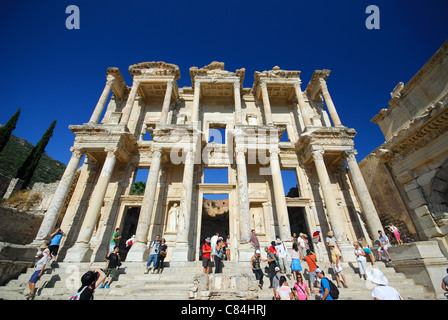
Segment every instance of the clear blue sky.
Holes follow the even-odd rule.
[[[305,1],[301,0],[253,1],[244,0],[208,1],[126,1],[106,0],[2,1],[0,5],[0,32],[2,40],[0,90],[1,101],[0,123],[5,124],[18,107],[23,108],[14,134],[36,144],[53,120],[57,120],[55,132],[46,150],[50,156],[66,164],[70,158],[69,148],[73,145],[74,136],[68,128],[70,124],[87,123],[104,87],[106,68],[112,66],[120,68],[127,84],[132,84],[128,69],[129,65],[146,61],[162,61],[177,64],[181,72],[180,87],[191,85],[188,69],[192,66],[202,67],[213,61],[223,61],[227,70],[246,69],[245,87],[252,87],[254,71],[268,70],[277,65],[283,69],[300,70],[304,90],[315,69],[332,69],[327,83],[343,124],[356,130],[355,147],[359,153],[357,157],[358,162],[383,142],[384,138],[378,126],[369,121],[390,101],[390,93],[399,81],[406,83],[440,47],[448,38],[448,1],[440,0],[413,1],[395,0]],[[369,30],[365,27],[366,7],[373,4],[380,8],[380,30]],[[68,30],[65,25],[67,5],[76,4],[80,10],[80,30]]]

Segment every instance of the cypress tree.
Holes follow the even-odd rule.
[[[23,186],[22,184],[22,189],[25,189],[29,184],[37,166],[42,155],[43,154],[48,143],[53,134],[53,131],[56,124],[56,120],[54,120],[37,144],[32,150],[20,168],[18,169],[16,177],[24,181]]]
[[[2,151],[4,147],[7,143],[8,142],[12,132],[15,129],[16,125],[18,119],[20,114],[21,108],[19,108],[16,112],[8,121],[5,126],[1,127],[0,130],[0,152]]]

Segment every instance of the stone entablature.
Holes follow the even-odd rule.
[[[251,229],[256,228],[262,246],[266,245],[278,235],[286,242],[290,241],[292,232],[311,234],[320,226],[325,236],[328,230],[334,231],[347,261],[354,258],[351,242],[363,236],[371,243],[376,239],[376,231],[382,228],[356,162],[353,140],[356,131],[341,124],[326,83],[330,70],[316,70],[306,90],[301,90],[300,70],[287,71],[275,66],[271,71],[255,72],[252,88],[243,88],[245,68],[233,72],[225,70],[223,62],[214,62],[202,68],[190,67],[191,87],[178,88],[179,68],[175,65],[162,62],[144,62],[128,67],[134,82],[130,87],[125,85],[117,68],[108,68],[106,85],[88,123],[69,126],[76,137],[72,150],[73,154],[34,242],[38,244],[48,235],[60,215],[64,215],[61,226],[68,233],[61,250],[60,259],[67,261],[94,261],[103,259],[111,236],[116,227],[135,233],[135,243],[126,257],[127,261],[143,261],[148,255],[148,243],[158,234],[166,238],[169,247],[167,261],[198,260],[201,242],[203,194],[228,194],[228,220],[225,227],[232,240],[231,258],[235,261],[248,261],[254,252],[249,239]],[[286,199],[281,170],[292,170],[296,176],[299,197]],[[138,170],[150,168],[143,196],[129,195]],[[228,183],[204,183],[205,169],[228,169]],[[83,155],[86,155],[68,209],[61,213],[62,205]],[[137,225],[128,226],[126,218],[131,208],[139,208]],[[177,212],[175,230],[172,218],[167,219],[174,204]],[[291,230],[298,222],[289,219],[301,220],[302,230]],[[289,208],[300,208],[293,216],[289,212]],[[287,134],[288,142],[279,141],[283,134]],[[349,168],[350,177],[344,167],[346,162]],[[100,122],[104,107],[107,111]],[[112,90],[110,102],[105,105]]]

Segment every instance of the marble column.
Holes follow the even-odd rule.
[[[191,122],[193,123],[193,127],[198,130],[199,112],[200,92],[201,82],[197,80],[195,80],[194,87],[194,91],[193,104],[192,111]]]
[[[88,123],[97,124],[102,113],[110,93],[114,82],[114,79],[108,79],[106,83],[105,87],[101,95],[92,115]]]
[[[137,226],[134,243],[127,255],[126,261],[134,261],[136,262],[144,260],[147,253],[147,239],[150,225],[155,203],[155,198],[157,187],[160,168],[162,153],[163,152],[162,148],[155,148],[153,152],[151,164],[144,194]]]
[[[268,125],[272,125],[273,123],[271,109],[268,93],[267,86],[266,82],[262,81],[260,84],[262,92],[263,105],[265,114],[266,124]]]
[[[345,240],[346,235],[344,226],[342,220],[341,222],[342,216],[340,213],[340,209],[337,204],[334,194],[333,188],[331,184],[329,176],[327,171],[323,157],[324,151],[322,150],[317,150],[312,152],[312,154],[318,177],[322,190],[325,202],[326,210],[328,215],[331,228],[334,233],[334,236],[338,242]]]
[[[305,127],[307,125],[311,125],[310,117],[309,117],[305,101],[303,97],[303,93],[300,87],[301,83],[299,82],[298,82],[294,84],[295,93],[296,95],[299,107],[304,123]]]
[[[90,245],[89,244],[104,201],[104,198],[115,166],[117,153],[117,148],[113,148],[109,149],[106,149],[107,155],[106,159],[104,163],[99,177],[93,192],[90,198],[89,205],[76,242],[74,246],[68,250],[64,261],[69,262],[76,262],[89,261],[91,253]]]
[[[275,206],[277,214],[277,219],[279,227],[279,231],[280,235],[282,241],[286,242],[290,241],[291,237],[291,233],[287,207],[280,166],[279,159],[279,149],[270,149],[270,163],[272,178],[274,192]]]
[[[351,150],[345,152],[348,167],[356,193],[366,220],[367,227],[369,231],[372,242],[378,237],[378,230],[381,230],[384,235],[384,230],[373,202],[355,157],[355,150]]]
[[[167,86],[163,103],[162,111],[160,121],[162,124],[166,124],[168,116],[171,99],[171,97],[173,89],[174,81],[172,80],[168,80],[167,82]]]
[[[176,242],[176,246],[173,251],[172,261],[188,261],[189,257],[190,245],[188,241],[190,229],[192,196],[193,192],[194,168],[194,148],[185,148],[186,155],[184,167],[183,179],[178,226],[178,230]]]
[[[237,175],[238,191],[239,215],[240,229],[240,243],[249,243],[251,234],[250,227],[250,219],[248,190],[247,171],[246,163],[245,148],[236,147],[236,152]]]
[[[140,81],[134,81],[125,106],[122,111],[122,116],[119,124],[123,124],[127,125],[129,120],[133,105],[140,85]]]
[[[238,124],[242,124],[242,112],[241,101],[240,82],[238,81],[236,81],[233,83],[234,87],[234,91],[235,109],[236,123]]]
[[[319,85],[322,93],[324,97],[324,99],[334,126],[341,126],[341,122],[335,107],[328,90],[326,83],[323,79],[320,79]]]
[[[60,181],[47,211],[41,224],[38,232],[32,244],[33,245],[39,246],[45,243],[45,238],[53,232],[61,210],[71,186],[75,175],[83,155],[83,150],[79,148],[71,148],[72,156],[68,164]]]

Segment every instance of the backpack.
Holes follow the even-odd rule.
[[[337,287],[331,280],[326,277],[324,277],[328,280],[330,289],[329,291],[329,295],[335,300],[337,300],[339,296],[339,291]]]
[[[80,300],[80,297],[82,293],[88,286],[84,286],[82,290],[71,296],[69,300]]]

